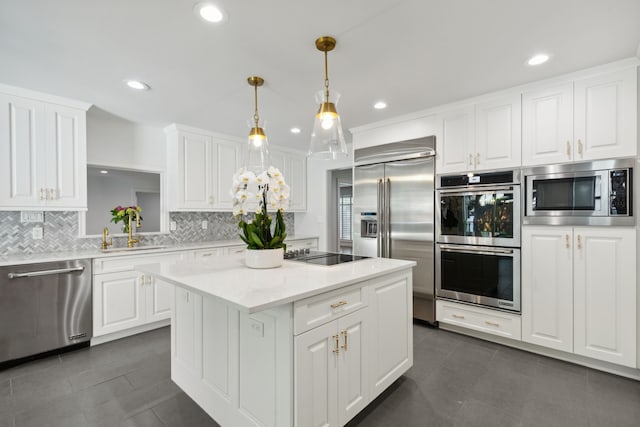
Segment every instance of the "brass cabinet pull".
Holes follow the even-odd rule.
[[[337,303],[331,304],[330,308],[335,309],[344,305],[348,304],[348,302],[346,301],[340,301]]]
[[[44,188],[40,188],[40,200],[44,200],[45,198],[45,190]]]
[[[567,233],[565,236],[565,240],[566,248],[569,249],[570,247],[570,241],[569,236]]]
[[[478,153],[480,152],[476,153],[476,166],[480,164],[480,153]]]
[[[202,256],[200,257],[206,257],[213,256],[213,253],[205,253],[200,255]]]
[[[570,141],[567,141],[566,146],[566,152],[567,156],[571,157],[571,146]]]
[[[139,278],[140,285],[143,286],[144,286],[145,282],[145,275],[141,275]]]
[[[578,155],[579,153],[582,157],[582,143],[580,139],[578,139]]]
[[[459,319],[463,319],[466,318],[462,315],[452,314],[452,317]]]
[[[499,327],[500,325],[499,323],[486,320],[485,323],[486,324],[490,326],[492,326]]]
[[[467,165],[472,166],[473,166],[473,154],[469,153],[469,164]]]
[[[581,236],[579,234],[577,237],[577,246],[578,250],[581,250],[582,248],[581,240]]]
[[[345,330],[340,333],[343,335],[343,340],[344,344],[341,346],[342,350],[343,348],[346,352],[348,348],[348,332],[349,331]]]
[[[333,339],[335,340],[335,347],[333,351],[336,355],[339,354],[339,335],[333,335]]]

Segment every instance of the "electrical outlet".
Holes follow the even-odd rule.
[[[176,221],[170,221],[170,231],[176,231],[177,229],[177,225]]]
[[[207,220],[203,220],[202,223],[202,229],[206,230],[208,227],[208,222]]]
[[[34,227],[32,230],[32,237],[34,240],[38,240],[43,239],[43,228],[41,227]]]
[[[251,332],[252,332],[256,335],[262,337],[264,336],[264,323],[255,319],[251,318],[250,319],[250,326]]]

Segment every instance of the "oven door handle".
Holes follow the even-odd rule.
[[[448,252],[465,253],[472,254],[495,255],[508,255],[513,256],[515,250],[511,249],[502,249],[486,248],[478,249],[472,246],[446,245],[441,244],[439,249],[443,252]]]
[[[447,189],[440,189],[437,191],[441,194],[454,195],[467,195],[481,193],[486,193],[498,191],[513,191],[515,186],[497,186],[483,187],[479,186],[477,187],[467,187],[463,188]]]

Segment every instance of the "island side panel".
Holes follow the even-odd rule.
[[[214,419],[222,426],[244,427],[257,426],[292,427],[293,398],[292,385],[292,313],[291,304],[251,315],[231,307],[215,297],[204,295],[176,286],[171,335],[172,347],[172,380]]]
[[[413,305],[412,270],[408,269],[405,273],[394,274],[372,281],[369,296],[371,317],[373,323],[369,340],[370,364],[370,376],[371,398],[374,399],[409,369],[413,366]]]

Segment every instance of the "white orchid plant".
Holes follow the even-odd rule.
[[[288,206],[290,194],[290,190],[280,170],[271,165],[267,170],[257,174],[242,167],[234,174],[231,192],[233,200],[233,213],[240,229],[240,238],[248,245],[248,249],[269,249],[286,248],[284,241],[286,237],[286,230],[283,213]],[[272,232],[272,218],[268,213],[268,208],[276,210],[275,225]],[[256,213],[253,220],[246,220],[246,216],[251,212]]]

